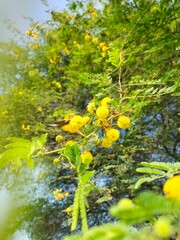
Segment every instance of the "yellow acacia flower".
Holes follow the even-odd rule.
[[[69,124],[62,126],[62,129],[65,131],[72,133],[76,133],[78,130],[78,128],[75,128],[73,127]]]
[[[116,129],[112,128],[106,131],[106,137],[109,141],[113,141],[112,142],[117,140],[120,136],[119,131]]]
[[[66,191],[64,194],[65,197],[68,197],[69,195],[68,191],[67,193]]]
[[[106,52],[108,50],[108,46],[103,46],[102,49],[103,52]]]
[[[59,163],[60,162],[59,158],[54,158],[53,162],[55,165]]]
[[[69,145],[72,146],[78,143],[75,142],[77,141],[70,140],[68,141],[67,141],[65,145]]]
[[[169,220],[167,218],[163,217],[160,218],[155,222],[154,227],[154,231],[157,236],[161,238],[165,238],[167,239],[168,237],[168,240],[171,235],[172,235],[173,231],[172,227]]]
[[[108,103],[112,100],[111,99],[110,97],[106,97],[102,99],[101,102],[101,106],[103,106],[108,107]]]
[[[59,193],[55,195],[55,200],[62,200],[64,197],[63,193]]]
[[[30,130],[30,125],[28,125],[22,124],[21,127],[22,130],[26,131]]]
[[[163,187],[163,191],[166,195],[167,197],[172,198],[176,198],[180,199],[180,175],[176,175],[178,176],[175,176],[171,178],[166,181]]]
[[[72,209],[69,207],[67,208],[66,208],[65,212],[69,215],[73,214],[72,213]]]
[[[87,111],[92,114],[95,112],[95,103],[94,102],[90,102],[87,106]]]
[[[102,41],[99,45],[100,49],[101,48],[106,45],[105,44],[104,41],[103,43]]]
[[[90,39],[90,35],[88,34],[87,33],[84,37],[86,41]]]
[[[90,117],[86,116],[87,117],[83,117],[83,125],[85,125],[90,121]]]
[[[55,189],[57,190],[53,191],[54,196],[55,195],[63,191],[61,190],[63,189]]]
[[[130,119],[128,117],[124,116],[120,116],[117,121],[117,124],[119,128],[124,129],[128,128],[130,125]]]
[[[83,152],[81,155],[81,159],[83,164],[87,165],[91,163],[93,159],[93,157],[91,153],[87,151],[88,152]]]
[[[113,143],[113,142],[106,138],[104,138],[102,142],[102,147],[107,148],[111,147]]]
[[[58,142],[61,142],[63,140],[63,136],[61,135],[57,135],[55,139],[57,143]]]
[[[93,36],[92,41],[95,45],[98,41],[98,38],[94,37]]]
[[[103,58],[106,57],[106,52],[102,52],[101,54]]]
[[[70,126],[76,129],[78,129],[82,127],[83,125],[83,118],[81,116],[77,115],[75,116],[71,119],[69,125],[70,123]]]
[[[99,119],[104,119],[108,117],[109,113],[109,109],[107,107],[103,106],[99,107],[98,107],[96,111],[96,114]]]
[[[62,87],[60,83],[58,81],[57,83],[56,81],[55,86],[60,89]]]

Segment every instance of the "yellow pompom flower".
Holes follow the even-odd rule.
[[[160,218],[155,222],[154,227],[154,231],[157,236],[161,238],[166,238],[170,239],[168,238],[172,235],[173,231],[172,227],[168,219],[162,217]]]
[[[55,165],[59,163],[60,162],[59,158],[54,158],[53,162]]]
[[[101,48],[106,45],[105,44],[104,41],[103,43],[102,41],[99,45],[100,49]]]
[[[105,52],[109,49],[108,48],[107,46],[103,46],[102,49],[103,52]]]
[[[83,152],[81,155],[81,159],[83,164],[88,165],[92,162],[93,158],[92,154],[90,152],[86,151],[87,152]]]
[[[61,142],[63,140],[63,136],[61,135],[57,135],[55,139],[57,143],[58,142]]]
[[[102,142],[102,147],[107,148],[111,147],[113,143],[113,142],[106,138],[104,138]]]
[[[95,37],[94,38],[93,36],[92,41],[95,45],[98,41],[99,40]]]
[[[111,99],[110,97],[107,97],[103,98],[101,102],[101,106],[103,106],[108,107],[108,103],[112,100]]]
[[[62,127],[62,130],[72,133],[76,133],[78,130],[78,128],[74,128],[69,124],[65,125]]]
[[[113,142],[114,141],[118,140],[118,139],[120,136],[119,131],[116,129],[112,128],[106,131],[106,137],[108,140]]]
[[[60,89],[62,87],[60,83],[59,82],[55,82],[55,86]]]
[[[175,176],[171,178],[166,181],[163,187],[163,191],[166,195],[167,197],[172,198],[176,198],[180,199],[180,175],[176,175],[178,176]]]
[[[84,37],[86,41],[90,39],[90,35],[88,34],[87,33]]]
[[[98,107],[96,111],[96,114],[99,119],[104,119],[108,117],[109,113],[109,109],[107,107],[103,106],[99,107]]]
[[[82,127],[83,125],[83,118],[81,116],[77,115],[73,117],[70,121],[70,123],[69,123],[72,128],[78,129]]]
[[[130,125],[130,119],[128,117],[124,116],[120,116],[117,121],[117,124],[119,128],[124,129],[128,128]]]
[[[66,208],[65,212],[69,215],[73,214],[72,213],[72,209],[69,207],[67,208]]]
[[[85,125],[90,121],[90,117],[86,116],[87,117],[83,117],[83,125]]]
[[[87,106],[87,111],[92,114],[95,112],[95,103],[94,102],[90,102]]]
[[[69,145],[72,146],[78,143],[75,142],[77,141],[70,140],[68,141],[67,141],[65,145]]]

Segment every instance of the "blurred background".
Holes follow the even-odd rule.
[[[62,10],[66,8],[67,0],[33,0],[29,1],[23,0],[0,0],[0,41],[8,41],[12,38],[15,37],[7,27],[7,26],[10,22],[15,28],[19,29],[22,33],[27,31],[29,24],[28,18],[41,22],[49,19],[51,10],[55,9],[58,10]]]

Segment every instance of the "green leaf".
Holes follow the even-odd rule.
[[[153,174],[160,175],[164,175],[166,172],[156,169],[154,169],[146,167],[141,167],[143,168],[138,168],[137,167],[136,172],[143,173]]]

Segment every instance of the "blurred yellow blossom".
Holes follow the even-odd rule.
[[[95,103],[94,102],[90,102],[87,106],[87,111],[92,114],[95,112]]]
[[[62,87],[60,83],[59,82],[55,82],[55,86],[60,89]]]
[[[163,191],[166,195],[167,197],[172,198],[176,198],[180,199],[180,175],[177,175],[171,178],[166,181],[163,187]]]
[[[86,165],[90,164],[92,162],[93,158],[92,154],[90,153],[92,152],[85,151],[87,152],[83,152],[81,155],[82,163]]]
[[[54,157],[53,162],[55,165],[59,163],[60,162],[59,158],[55,158]]]
[[[37,107],[37,112],[42,112],[42,107],[40,106]]]
[[[155,222],[154,227],[154,231],[157,236],[164,239],[164,238],[168,239],[166,238],[170,239],[169,238],[172,234],[173,233],[173,229],[170,223],[169,219],[165,218],[166,217],[162,217],[160,218]]]
[[[98,38],[94,37],[93,36],[92,41],[95,45],[98,41]]]
[[[106,52],[108,50],[108,46],[103,46],[102,49],[103,52]]]
[[[102,48],[102,47],[106,45],[104,44],[106,43],[103,42],[99,43],[99,47]]]
[[[77,141],[70,140],[68,141],[67,141],[65,145],[69,145],[72,146],[78,143],[75,142]]]
[[[23,91],[19,91],[18,94],[20,96],[24,95],[24,92]]]
[[[61,135],[57,135],[55,139],[57,143],[58,142],[61,142],[63,140],[63,136]]]
[[[101,102],[101,106],[103,106],[108,107],[108,103],[110,103],[111,99],[110,97],[106,97],[102,99]]]
[[[5,110],[0,113],[4,116],[8,115],[9,112],[6,110]]]
[[[89,34],[85,34],[84,38],[85,38],[86,41],[90,39],[90,35]]]
[[[66,208],[65,212],[69,215],[73,214],[72,213],[72,209],[69,207],[67,208]]]
[[[102,147],[107,148],[111,147],[113,143],[113,142],[106,138],[103,138],[102,143]]]
[[[90,117],[86,116],[87,117],[83,117],[83,125],[86,125],[89,121],[90,123]]]
[[[30,125],[28,125],[22,124],[21,127],[22,130],[26,131],[30,130]]]

